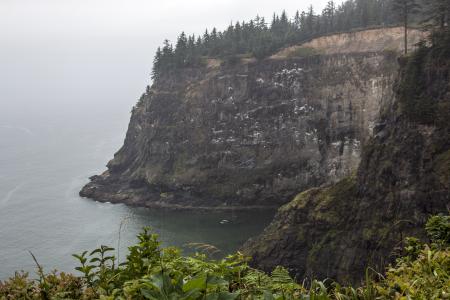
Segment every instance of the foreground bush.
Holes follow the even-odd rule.
[[[130,247],[126,261],[118,265],[115,257],[111,254],[115,249],[103,246],[89,253],[85,252],[74,256],[81,264],[76,269],[82,276],[60,273],[45,274],[37,262],[39,279],[31,280],[26,273],[17,273],[4,283],[0,282],[0,299],[155,299],[182,299],[189,300],[206,299],[210,300],[257,299],[269,300],[276,299],[450,299],[450,216],[434,216],[428,222],[426,228],[431,240],[431,244],[423,244],[415,238],[408,238],[404,256],[398,259],[396,264],[387,270],[385,278],[378,274],[376,281],[367,272],[365,284],[360,288],[343,287],[336,283],[325,281],[315,281],[299,284],[292,279],[286,269],[278,266],[270,275],[249,267],[246,258],[238,252],[219,261],[208,260],[206,255],[182,256],[177,248],[161,248],[157,235],[153,234],[146,228],[138,236],[139,243]]]

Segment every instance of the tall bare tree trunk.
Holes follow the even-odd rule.
[[[404,45],[405,49],[404,50],[406,56],[408,52],[408,10],[407,5],[405,2],[404,13]]]

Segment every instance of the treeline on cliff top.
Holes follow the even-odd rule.
[[[200,66],[203,62],[205,57],[213,57],[220,58],[229,63],[237,62],[239,58],[245,56],[259,58],[267,57],[283,47],[300,43],[319,36],[334,33],[381,26],[385,26],[417,24],[424,20],[429,24],[446,24],[449,17],[450,1],[446,0],[348,0],[338,5],[333,1],[329,1],[321,14],[317,14],[311,5],[307,11],[297,12],[291,19],[285,11],[280,15],[274,14],[269,24],[263,17],[258,16],[254,19],[247,22],[236,22],[223,31],[218,31],[215,27],[211,31],[206,30],[202,36],[180,34],[174,46],[170,41],[165,40],[163,46],[158,49],[155,56],[152,74],[152,79],[156,80],[163,74],[180,68]]]

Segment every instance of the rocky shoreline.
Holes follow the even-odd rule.
[[[124,144],[107,166],[109,170],[92,178],[79,195],[100,201],[159,209],[208,211],[273,209],[281,206],[273,221],[260,236],[247,241],[243,249],[257,267],[268,271],[281,264],[299,278],[330,278],[345,282],[357,282],[367,265],[381,271],[393,260],[392,252],[408,236],[424,237],[423,226],[430,214],[445,212],[449,201],[448,167],[450,162],[448,120],[448,65],[441,63],[442,70],[424,74],[427,67],[420,56],[410,63],[407,58],[400,59],[395,50],[401,49],[402,40],[397,27],[381,31],[370,30],[350,35],[329,36],[309,44],[308,57],[291,56],[300,51],[298,47],[283,50],[272,58],[261,61],[242,60],[233,65],[215,62],[199,68],[163,76],[144,94],[134,108]],[[434,100],[428,112],[436,115],[424,121],[422,101]],[[361,43],[366,40],[378,49],[369,51]],[[339,44],[339,53],[330,50],[330,42]],[[413,40],[422,37],[423,33],[409,35]],[[395,43],[398,49],[385,51]],[[424,49],[416,55],[427,55]],[[435,58],[430,50],[429,61]]]
[[[243,206],[241,205],[232,205],[225,203],[212,202],[217,204],[215,205],[205,205],[204,200],[192,197],[186,198],[186,194],[183,196],[179,194],[170,194],[166,193],[162,195],[156,192],[150,192],[144,188],[125,191],[121,190],[118,192],[103,190],[105,186],[100,186],[95,183],[97,179],[92,179],[93,181],[83,187],[79,194],[84,198],[94,199],[95,201],[103,203],[122,204],[135,207],[143,207],[152,209],[176,211],[199,211],[208,212],[215,211],[219,212],[228,211],[266,211],[271,210],[275,211],[280,207],[265,205],[266,206],[258,205]],[[176,203],[172,200],[177,199]],[[212,201],[206,202],[206,203],[207,204]]]

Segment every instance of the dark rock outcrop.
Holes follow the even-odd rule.
[[[372,52],[357,52],[358,47],[364,47],[356,36],[339,35],[332,41],[343,40],[340,51],[328,54],[319,47],[326,47],[326,41],[322,41],[314,50],[316,54],[305,57],[297,57],[288,51],[263,61],[245,59],[231,66],[211,58],[204,68],[186,69],[159,79],[134,108],[124,145],[108,164],[108,170],[101,175],[92,177],[91,182],[84,187],[80,195],[102,201],[116,202],[153,207],[189,208],[278,207],[288,201],[300,191],[329,182],[335,182],[351,174],[359,164],[362,144],[369,138],[379,116],[381,105],[392,100],[392,83],[397,69],[393,51],[385,51],[385,47],[400,46],[396,29],[387,29],[382,36],[379,31],[368,31],[359,35],[375,36],[378,42]],[[417,39],[418,32],[410,37]],[[345,51],[346,47],[353,52]]]
[[[290,203],[281,208],[271,225],[258,237],[246,243],[245,252],[254,258],[253,263],[267,270],[279,265],[285,266],[300,278],[307,276],[318,278],[333,278],[343,282],[356,282],[362,278],[366,267],[373,267],[380,271],[392,261],[407,236],[425,237],[422,227],[431,214],[446,213],[450,206],[450,41],[446,51],[443,45],[430,48],[423,48],[407,59],[400,60],[402,67],[395,87],[396,100],[385,106],[382,120],[374,127],[374,136],[363,146],[362,159],[357,173],[333,185],[303,192]],[[427,106],[427,111],[416,111]]]

